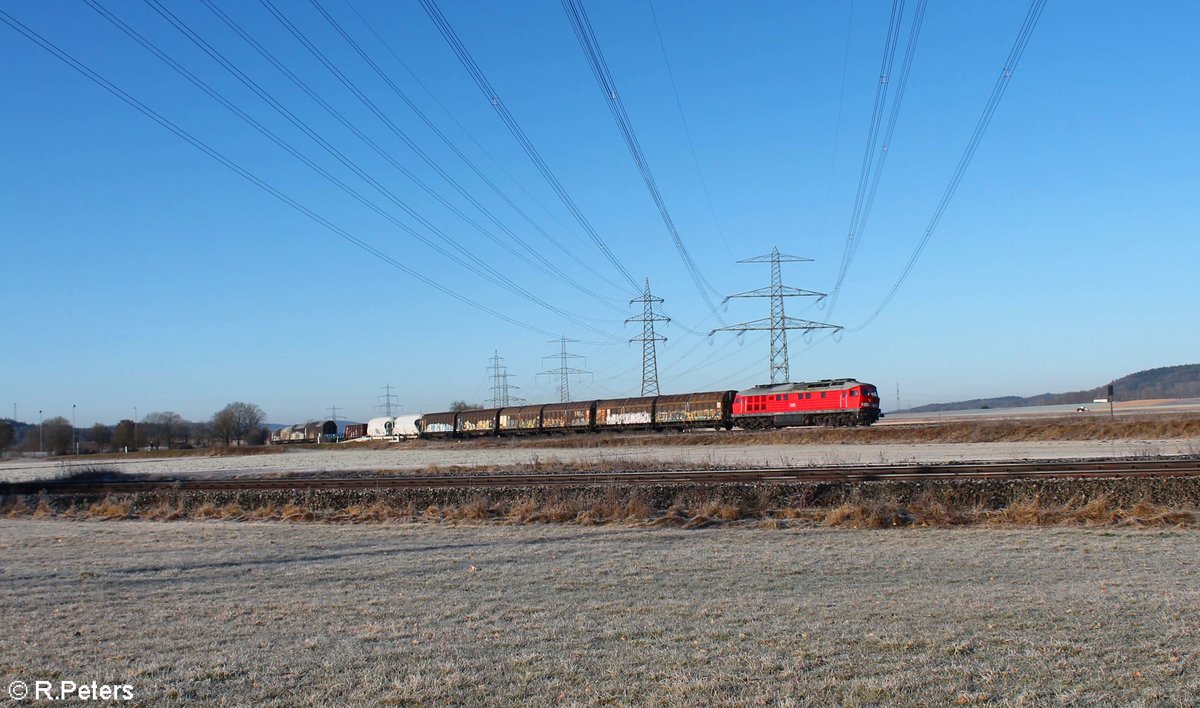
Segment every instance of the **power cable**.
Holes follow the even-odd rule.
[[[712,313],[725,324],[708,292],[718,293],[702,274],[682,240],[644,153],[594,33],[590,21],[580,0],[562,0],[562,4],[599,88],[606,96],[609,110],[657,208],[677,251],[697,290]]]
[[[355,52],[442,142],[482,181],[504,202],[526,220],[528,224],[579,265],[598,277],[614,285],[596,271],[585,261],[568,249],[535,222],[460,150],[443,132],[409,97],[317,0],[309,0],[314,7],[343,40],[347,42]],[[439,163],[431,158],[422,150],[410,144],[418,156],[499,228],[516,241],[531,255],[563,277],[567,277],[527,243],[500,221],[443,169]],[[569,284],[598,300],[602,297],[573,280],[567,279]],[[614,309],[619,309],[613,304],[605,302]]]
[[[617,258],[605,241],[590,223],[533,145],[512,114],[508,109],[442,13],[435,0],[420,0],[424,9],[469,75],[550,186],[603,255],[628,283],[632,293],[638,292],[640,287],[628,270]]]
[[[550,332],[503,314],[425,276],[336,225],[231,160],[224,155],[120,88],[1,9],[0,20],[47,52],[175,135],[259,188],[336,235],[400,271],[454,299],[501,320],[535,333],[553,336]]]
[[[551,211],[534,195],[496,158],[488,150],[454,114],[437,97],[434,93],[396,52],[388,41],[374,27],[350,0],[342,0],[346,5],[393,59],[440,109],[500,172],[506,176],[524,195],[548,217],[570,234],[571,229]],[[588,270],[606,282],[615,286],[610,280],[590,269]],[[524,212],[519,211],[527,221],[531,221]]]
[[[904,0],[893,0],[878,82],[876,87],[866,143],[860,168],[860,173],[851,214],[850,223],[844,246],[838,277],[829,299],[829,315],[833,312],[855,242],[857,224],[860,218],[867,192],[871,170],[882,121],[893,61],[898,42],[899,32],[903,18]]]
[[[887,124],[884,130],[878,157],[875,162],[869,188],[862,209],[856,233],[847,256],[844,260],[834,291],[834,300],[828,309],[831,315],[836,303],[836,296],[862,242],[868,221],[877,193],[886,161],[889,155],[893,136],[898,120],[913,62],[927,4],[927,0],[918,0],[911,25]]]
[[[652,20],[672,90],[676,105],[697,173],[712,219],[728,255],[732,258],[734,254],[730,248],[726,234],[717,215],[707,182],[699,160],[688,122],[685,115],[671,64],[655,9],[653,0],[647,0]]]
[[[846,331],[852,332],[861,331],[878,317],[891,301],[909,275],[940,222],[954,195],[993,117],[997,107],[1022,56],[1044,9],[1047,0],[1033,0],[1007,58],[1003,69],[996,81],[986,104],[953,174],[923,234],[894,284],[876,310],[861,324]]]
[[[154,0],[145,0],[151,7],[276,110],[369,184],[471,262],[467,262],[453,255],[401,221],[313,161],[185,68],[147,39],[94,0],[83,0],[104,18],[246,123],[331,183],[383,218],[444,256],[483,278],[602,336],[612,336],[579,321],[581,317],[565,311],[533,295],[493,268],[425,219],[324,140],[228,61],[210,45],[184,25],[176,23],[177,18]]]

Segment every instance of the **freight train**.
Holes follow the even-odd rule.
[[[761,429],[812,425],[841,426],[871,425],[882,417],[878,392],[875,386],[852,379],[827,379],[822,381],[764,385],[741,391],[721,391],[471,410],[423,414],[416,423],[419,436],[425,438],[471,437],[632,430],[731,429],[736,426],[746,429]]]
[[[376,418],[365,424],[347,424],[344,439],[387,440],[396,441],[409,438],[455,438],[633,430],[654,431],[700,429],[731,430],[734,426],[751,430],[800,426],[863,426],[873,424],[883,417],[877,387],[851,379],[826,379],[821,381],[763,385],[741,391],[734,390],[479,409]],[[336,436],[337,426],[332,420],[280,429],[272,437],[273,443],[325,442]]]
[[[271,444],[290,444],[336,442],[338,435],[337,423],[333,421],[324,421],[288,426],[275,431],[271,435]]]

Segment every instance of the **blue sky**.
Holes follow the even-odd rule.
[[[0,402],[26,420],[78,410],[80,426],[164,409],[202,420],[232,399],[258,402],[277,423],[320,417],[333,404],[349,419],[368,419],[385,383],[394,386],[407,412],[441,410],[453,399],[488,398],[487,358],[498,349],[525,399],[554,400],[550,333],[585,341],[572,346],[592,375],[571,382],[576,399],[638,394],[641,353],[627,300],[636,296],[577,225],[480,94],[418,3],[322,0],[322,4],[456,146],[575,259],[568,258],[491,192],[354,53],[307,1],[277,1],[275,5],[456,183],[568,277],[564,284],[501,249],[410,181],[287,80],[201,4],[169,3],[172,12],[374,180],[466,250],[572,320],[486,281],[367,209],[241,121],[81,2],[6,2],[4,11],[250,172],[417,273],[536,331],[528,330],[464,304],[344,241],[165,130],[9,28],[0,25],[3,169],[0,173],[0,292],[6,304],[6,345],[0,348]],[[1138,369],[1193,362],[1200,340],[1195,318],[1200,140],[1195,130],[1198,8],[1189,3],[1050,2],[953,202],[909,279],[879,319],[838,339],[790,337],[793,380],[849,376],[879,384],[889,408],[898,382],[904,404],[1090,387]],[[653,2],[696,154],[693,159],[646,0],[586,4],[609,67],[684,242],[709,283],[726,295],[767,285],[767,267],[734,263],[773,248],[816,260],[784,267],[785,283],[822,292],[832,289],[845,243],[891,4],[831,3]],[[692,285],[610,116],[559,2],[473,3],[444,0],[441,9],[535,146],[617,258],[638,281],[647,276],[673,319],[658,357],[663,392],[748,387],[768,379],[767,335],[697,337],[718,325]],[[834,313],[789,300],[789,314],[856,327],[876,309],[922,234],[970,135],[1027,10],[1026,3],[952,3],[930,2],[879,195]],[[397,138],[258,3],[213,2],[396,160],[500,240],[508,238]],[[431,234],[288,122],[143,3],[105,0],[104,7],[321,167],[427,238]],[[729,324],[767,316],[766,300],[733,300],[720,316]],[[353,12],[364,16],[409,68],[403,68]]]

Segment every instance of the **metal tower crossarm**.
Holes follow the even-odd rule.
[[[720,331],[734,332],[740,334],[747,331],[760,330],[769,331],[771,340],[770,379],[772,384],[786,382],[790,379],[786,331],[790,329],[808,332],[821,329],[842,330],[842,326],[788,317],[784,310],[784,298],[802,296],[823,299],[827,294],[782,285],[781,277],[781,262],[812,262],[809,258],[780,254],[776,247],[771,253],[739,261],[739,263],[769,263],[771,267],[771,285],[767,287],[729,296],[724,301],[734,298],[771,298],[771,317],[711,330],[710,336]]]

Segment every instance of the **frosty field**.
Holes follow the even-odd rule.
[[[522,466],[585,463],[612,466],[658,462],[663,464],[766,467],[851,464],[924,463],[963,461],[1065,459],[1188,454],[1197,452],[1197,440],[1187,438],[1156,440],[1104,440],[882,444],[813,444],[676,446],[660,445],[571,448],[487,447],[455,443],[411,444],[378,450],[362,449],[292,449],[272,454],[209,457],[201,456],[123,459],[119,456],[94,459],[88,456],[37,460],[20,458],[0,460],[0,481],[18,481],[57,474],[81,467],[102,466],[128,473],[179,476],[216,476],[378,470],[396,471],[459,467]]]
[[[1192,705],[1200,693],[1200,551],[1194,532],[1169,530],[991,529],[862,531],[730,529],[687,531],[627,527],[265,524],[217,522],[106,522],[0,521],[0,681],[43,679],[130,683],[138,703],[315,704],[342,703],[723,703],[1045,704],[1057,702]]]

